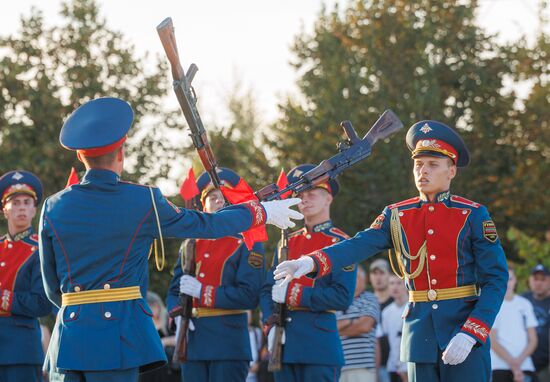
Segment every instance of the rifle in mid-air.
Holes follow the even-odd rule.
[[[403,124],[391,110],[386,110],[378,119],[363,138],[359,138],[350,121],[340,122],[347,140],[338,143],[338,153],[328,159],[324,160],[311,170],[301,175],[298,180],[281,189],[275,184],[268,185],[260,190],[255,194],[260,201],[267,201],[279,199],[286,193],[290,191],[297,194],[308,190],[337,177],[344,171],[353,165],[365,159],[371,154],[372,148],[377,141],[387,138],[402,128]],[[198,69],[195,64],[191,64],[186,74],[181,64],[178,53],[173,24],[171,18],[167,18],[156,27],[171,67],[174,91],[191,132],[191,138],[200,158],[204,168],[208,173],[215,188],[219,188],[220,180],[216,171],[217,163],[208,141],[206,132],[196,106],[197,98],[191,84]],[[276,370],[280,366],[282,351],[282,336],[285,319],[285,308],[281,306],[277,314],[275,350],[270,363],[270,370]]]

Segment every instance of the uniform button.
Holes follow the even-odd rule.
[[[430,260],[433,260],[431,261],[436,260],[436,256],[435,255],[431,255],[430,258]]]
[[[74,289],[75,292],[80,292],[81,288],[79,286],[75,286]]]
[[[437,304],[433,304],[432,307],[434,310],[438,309],[438,305]]]
[[[306,239],[310,239],[311,237],[310,233],[309,235],[308,233],[306,236]]]
[[[462,214],[466,214],[469,212],[466,210],[462,210]]]
[[[433,285],[437,284],[437,280],[436,279],[432,279],[431,282],[432,286]]]
[[[71,319],[75,317],[75,312],[71,312],[69,316]]]
[[[1,263],[0,261],[0,266],[3,267],[7,264],[6,263],[2,261]]]
[[[111,286],[109,285],[111,284],[106,283],[105,285],[104,283],[104,289],[108,290],[108,288],[109,290]]]
[[[401,217],[405,215],[404,214],[403,212],[399,212],[399,214],[397,214]]]
[[[37,248],[33,246],[31,249],[33,252],[36,251]]]
[[[209,253],[205,253],[204,256],[205,258],[209,258],[210,254]]]
[[[434,211],[435,207],[434,209],[434,206],[430,206],[428,207],[429,211],[432,211],[430,212]]]
[[[432,235],[434,233],[433,229],[430,229],[427,231],[429,235]]]
[[[204,278],[205,274],[201,272],[199,275],[199,277]]]
[[[332,242],[336,242],[339,240],[337,238],[333,238],[332,241]]]
[[[110,318],[111,316],[111,312],[107,311],[104,313],[104,315],[106,318]]]
[[[240,239],[236,242],[238,242],[238,244],[242,244],[243,241]]]
[[[13,246],[10,242],[7,246],[8,248],[12,248]]]
[[[292,318],[291,317],[287,317],[286,320],[286,322],[291,322],[292,320]]]

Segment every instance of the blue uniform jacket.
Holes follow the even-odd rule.
[[[490,347],[488,339],[490,329],[499,310],[506,291],[508,276],[505,256],[497,236],[495,227],[485,206],[445,192],[438,195],[436,203],[429,203],[417,197],[386,207],[369,228],[360,232],[353,238],[312,254],[319,268],[318,277],[327,274],[331,270],[362,261],[386,249],[393,247],[390,231],[390,218],[392,209],[398,209],[405,246],[411,255],[416,255],[423,242],[427,243],[427,264],[417,278],[407,281],[408,290],[443,289],[475,284],[480,291],[479,295],[442,301],[409,303],[404,315],[401,358],[405,362],[437,362],[438,349],[443,350],[456,333],[463,332],[475,338],[479,346]],[[407,272],[414,271],[418,265],[418,260],[407,261]]]
[[[265,215],[262,207],[256,202],[228,207],[214,214],[205,214],[178,208],[165,199],[158,189],[120,181],[115,172],[93,169],[87,172],[80,183],[49,197],[44,204],[40,225],[40,252],[45,290],[51,301],[60,307],[61,293],[138,286],[145,297],[148,286],[148,272],[147,259],[153,240],[160,237],[150,191],[153,193],[163,236],[180,238],[199,237],[221,237],[247,230],[250,226],[264,223]],[[48,351],[45,368],[73,370],[107,370],[140,367],[144,370],[164,363],[166,359],[160,340],[151,318],[151,311],[143,298],[120,302],[98,303],[66,306],[60,309]]]
[[[285,325],[286,340],[283,349],[283,363],[328,365],[335,366],[341,366],[345,363],[334,311],[341,311],[347,309],[353,300],[356,280],[356,266],[350,266],[345,268],[338,269],[334,272],[317,280],[304,277],[292,281],[287,290],[287,321]],[[349,237],[342,231],[334,227],[329,221],[315,226],[309,232],[305,227],[289,235],[288,256],[289,260],[298,258],[311,252],[344,240]],[[260,305],[264,322],[272,315],[274,306],[272,299],[271,291],[274,284],[273,271],[278,262],[277,256],[274,256],[274,265],[268,273],[266,280],[262,289]]]
[[[40,270],[37,235],[33,234],[31,228],[11,238],[8,234],[0,238],[0,299],[5,290],[11,292],[9,297],[3,298],[0,304],[0,365],[33,364],[42,364],[44,359],[41,341],[41,331],[37,317],[48,315],[51,311],[52,307],[44,292]]]
[[[197,240],[196,247],[197,278],[203,285],[200,299],[194,299],[194,308],[212,308],[236,310],[248,310],[255,309],[258,304],[260,290],[265,277],[264,256],[263,244],[257,242],[250,252],[240,237],[231,236],[215,240]],[[243,360],[248,361],[252,359],[248,329],[248,318],[246,313],[240,314],[192,318],[196,329],[188,333],[188,361]],[[179,288],[179,280],[183,273],[180,261],[176,265],[167,298],[167,305],[170,311],[178,304]],[[179,256],[186,256],[183,252]]]

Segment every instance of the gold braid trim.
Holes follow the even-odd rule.
[[[397,272],[391,251],[389,250],[388,255],[393,272],[400,278],[414,279],[419,276],[423,269],[426,262],[427,254],[427,244],[425,240],[415,256],[409,254],[403,242],[402,227],[400,222],[398,212],[399,214],[398,208],[394,208],[391,212],[390,228],[392,240],[395,252],[396,261],[400,272]],[[419,259],[419,264],[414,272],[410,273],[406,272],[406,264],[404,264],[403,257],[407,259],[411,262],[411,267],[413,260]]]
[[[154,240],[154,244],[151,247],[149,257],[154,246],[155,260],[156,267],[158,271],[162,271],[165,265],[165,253],[164,249],[163,238],[161,228],[160,221],[154,197],[153,191],[151,187],[149,187],[152,203],[156,219],[161,247],[162,260],[159,264],[158,248],[157,239]]]

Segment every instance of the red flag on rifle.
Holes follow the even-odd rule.
[[[236,186],[232,188],[222,186],[221,191],[228,202],[232,204],[236,204],[258,199],[256,198],[252,189],[242,177]],[[256,242],[260,242],[267,241],[268,237],[265,225],[262,225],[242,233],[244,241],[250,251]]]
[[[189,171],[187,176],[182,183],[180,189],[180,194],[184,201],[189,201],[195,197],[199,194],[199,190],[196,181],[194,172],[192,166]]]
[[[276,183],[280,190],[284,189],[288,184],[289,182],[286,174],[283,168],[282,168]],[[292,195],[292,191],[288,191],[281,195],[281,199],[285,199]]]
[[[79,179],[78,175],[74,167],[72,167],[71,170],[69,177],[66,184],[65,188],[67,188],[75,184],[77,184],[80,182]]]

